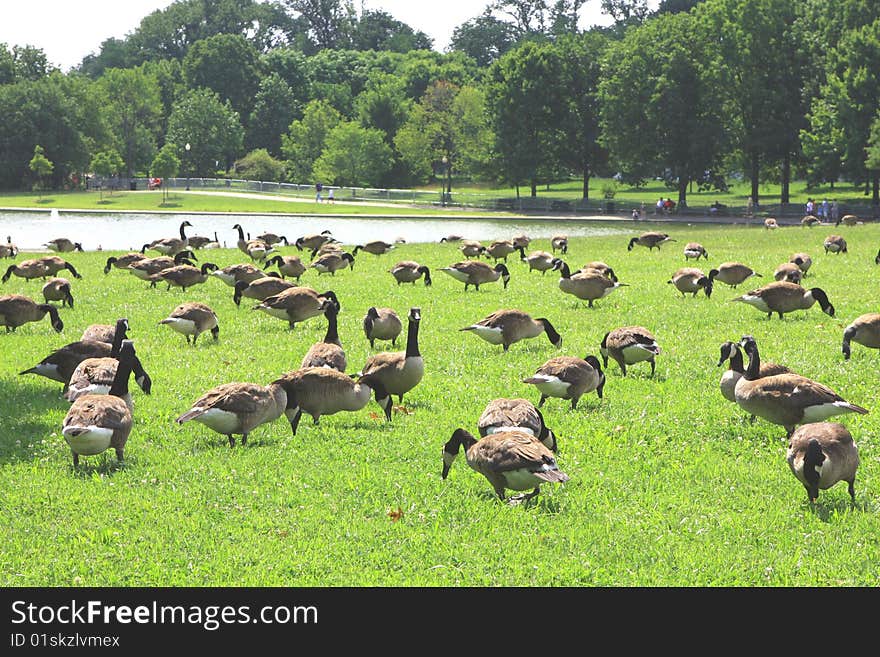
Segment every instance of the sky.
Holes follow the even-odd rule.
[[[4,0],[0,25],[0,43],[6,43],[7,47],[29,45],[42,49],[50,63],[66,71],[78,65],[86,55],[99,52],[101,42],[112,37],[122,39],[139,25],[142,18],[156,10],[170,6],[172,0]],[[424,32],[434,39],[434,50],[445,51],[455,27],[481,14],[489,0],[355,0],[355,9],[383,10],[415,29]],[[593,25],[607,25],[611,20],[600,12],[601,0],[587,0],[581,12],[581,27],[585,29]]]

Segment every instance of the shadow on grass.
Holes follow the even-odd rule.
[[[42,199],[38,199],[36,202],[41,205],[51,204],[56,203],[56,199],[52,198],[46,198]]]
[[[181,207],[181,203],[171,202],[164,202],[159,204],[160,209],[161,208],[177,208]]]
[[[115,458],[115,451],[111,448],[106,451],[98,455],[88,456],[80,456],[78,466],[74,469],[70,452],[68,449],[68,464],[74,477],[81,479],[91,478],[95,475],[112,476],[118,472],[137,464],[135,460],[128,457],[127,456],[122,464]]]
[[[66,412],[68,403],[60,397],[62,387],[54,382],[41,383],[29,381],[23,376],[20,380],[0,380],[0,463],[9,463],[33,460],[39,456],[34,449],[35,443],[49,437],[53,431],[58,433],[61,427],[51,423],[46,419],[50,411],[62,409]]]

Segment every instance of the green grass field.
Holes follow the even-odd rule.
[[[657,226],[621,222],[619,235],[573,239],[566,260],[574,269],[591,260],[605,260],[628,285],[588,308],[557,289],[558,275],[533,273],[511,256],[509,289],[493,283],[470,291],[438,269],[462,259],[455,244],[404,244],[385,256],[358,253],[354,270],[319,276],[311,269],[301,283],[339,295],[339,329],[352,373],[373,353],[360,328],[369,306],[391,306],[403,317],[411,306],[420,307],[425,377],[386,424],[374,400],[363,411],[303,420],[295,437],[284,418],[253,431],[247,445],[230,449],[225,438],[194,422],[179,426],[173,420],[207,389],[232,380],[264,383],[297,367],[309,346],[323,337],[327,322],[320,316],[289,330],[286,323],[232,302],[232,289],[216,279],[185,291],[154,288],[121,270],[101,273],[109,252],[67,254],[84,278],[72,282],[76,308],[62,310],[64,333],[54,334],[46,319],[1,336],[0,393],[0,585],[14,586],[877,586],[880,581],[880,391],[877,352],[854,344],[852,360],[841,357],[842,329],[857,316],[878,309],[880,226],[872,224],[835,229],[663,226],[677,241],[657,250],[625,249],[629,238]],[[510,507],[495,497],[487,481],[459,458],[446,481],[440,479],[442,446],[458,426],[475,433],[478,417],[489,400],[499,397],[538,399],[537,390],[521,381],[551,356],[595,354],[606,331],[635,323],[651,329],[664,350],[653,378],[647,364],[633,365],[625,378],[610,361],[604,399],[588,394],[572,412],[568,401],[549,399],[542,411],[559,438],[558,463],[571,479],[563,485],[545,485],[533,503]],[[816,508],[786,466],[784,430],[759,419],[755,423],[719,393],[719,345],[748,333],[755,334],[763,356],[826,384],[871,414],[840,416],[862,451],[853,510],[844,483],[821,493]],[[154,381],[150,397],[131,385],[136,409],[124,467],[118,467],[112,451],[83,459],[77,472],[59,429],[68,408],[57,382],[18,373],[79,336],[90,323],[110,323],[127,316],[139,355]],[[815,307],[770,320],[750,306],[729,300],[772,279],[772,270],[796,251],[808,251],[815,260],[805,285],[823,287],[838,312],[832,319]],[[685,261],[681,251],[688,240],[702,242],[710,257],[698,265],[705,271],[727,260],[743,261],[765,276],[734,291],[717,282],[713,296],[684,297],[666,282]],[[507,353],[459,329],[500,308],[518,308],[551,321],[564,338],[558,351],[543,337],[513,345]],[[183,300],[204,301],[220,315],[219,342],[204,334],[195,348],[158,322]],[[397,285],[387,269],[405,258],[430,266],[434,284]],[[821,242],[830,231],[846,235],[850,253],[825,256]],[[0,291],[40,298],[40,284],[13,277]],[[237,250],[200,251],[199,258],[221,266],[245,260]],[[530,247],[550,250],[544,238]]]

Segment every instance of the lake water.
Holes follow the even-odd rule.
[[[440,238],[450,234],[457,234],[475,240],[509,239],[519,232],[534,238],[548,238],[561,232],[572,237],[632,234],[633,226],[630,221],[563,220],[543,219],[433,218],[304,217],[288,215],[180,214],[55,212],[14,211],[0,211],[0,243],[5,243],[7,235],[22,250],[45,250],[44,244],[49,240],[65,237],[82,244],[84,250],[139,250],[144,244],[159,238],[178,236],[181,222],[188,220],[194,227],[186,229],[186,234],[213,237],[215,230],[220,241],[231,248],[235,246],[239,234],[232,227],[238,223],[253,237],[266,231],[286,236],[291,243],[302,235],[330,230],[333,236],[344,244],[356,245],[375,240],[394,241],[400,237],[408,242],[438,242]]]

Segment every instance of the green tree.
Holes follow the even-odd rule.
[[[319,50],[347,48],[351,45],[351,39],[356,19],[356,13],[351,0],[283,0],[284,4],[297,16],[303,17],[308,26],[311,39]]]
[[[302,113],[292,89],[277,73],[273,73],[262,80],[254,101],[254,108],[248,122],[246,144],[252,149],[263,148],[274,156],[281,156],[281,138],[293,120]]]
[[[434,41],[427,35],[394,18],[391,14],[380,10],[364,10],[354,25],[352,36],[352,47],[358,50],[365,50],[407,52],[411,50],[431,50]]]
[[[152,162],[150,168],[151,175],[162,179],[163,204],[167,202],[168,194],[168,179],[177,177],[179,173],[181,163],[177,153],[179,149],[175,144],[168,142],[158,152]]]
[[[286,176],[291,182],[304,183],[314,178],[313,166],[324,150],[328,134],[343,120],[343,116],[326,101],[316,100],[311,102],[305,107],[303,119],[291,122],[287,134],[282,136],[282,151],[287,172]]]
[[[867,157],[865,163],[866,168],[871,171],[880,171],[880,112],[878,112],[871,126],[870,136],[866,153]]]
[[[46,156],[42,146],[35,145],[33,155],[28,164],[29,169],[35,175],[37,180],[34,184],[34,188],[38,190],[40,199],[42,199],[42,191],[45,184],[45,180],[52,172],[54,168],[53,164]]]
[[[486,68],[516,45],[517,41],[517,32],[511,23],[500,20],[492,15],[490,11],[486,11],[481,15],[467,21],[454,29],[450,42],[450,50],[463,52],[474,60],[480,68]]]
[[[843,132],[837,123],[837,102],[830,96],[820,96],[813,101],[810,111],[807,115],[808,126],[800,131],[800,141],[804,159],[804,167],[808,187],[822,183],[830,183],[832,187],[842,173],[842,159],[846,146]]]
[[[284,162],[273,158],[266,149],[257,149],[250,152],[235,163],[235,170],[238,175],[249,180],[272,181],[280,181],[284,173]]]
[[[219,162],[227,172],[242,150],[244,138],[244,130],[241,125],[238,113],[233,110],[228,101],[222,102],[217,94],[207,89],[198,89],[189,92],[176,103],[169,119],[166,140],[177,145],[183,171],[188,176],[200,177],[216,171]],[[190,144],[190,151],[185,150],[185,144]]]
[[[328,133],[324,150],[314,165],[315,179],[327,181],[336,185],[369,187],[378,185],[390,166],[391,150],[384,140],[383,135],[379,130],[364,128],[355,122],[342,122]]]
[[[650,10],[646,0],[601,0],[601,4],[602,12],[610,16],[619,25],[627,25],[640,23],[648,17]]]
[[[99,188],[99,192],[100,200],[103,200],[103,190],[107,178],[117,177],[124,170],[125,164],[122,158],[116,150],[105,150],[97,153],[93,156],[90,165],[90,170],[97,175],[101,177]],[[115,185],[111,184],[110,189],[112,194]]]

